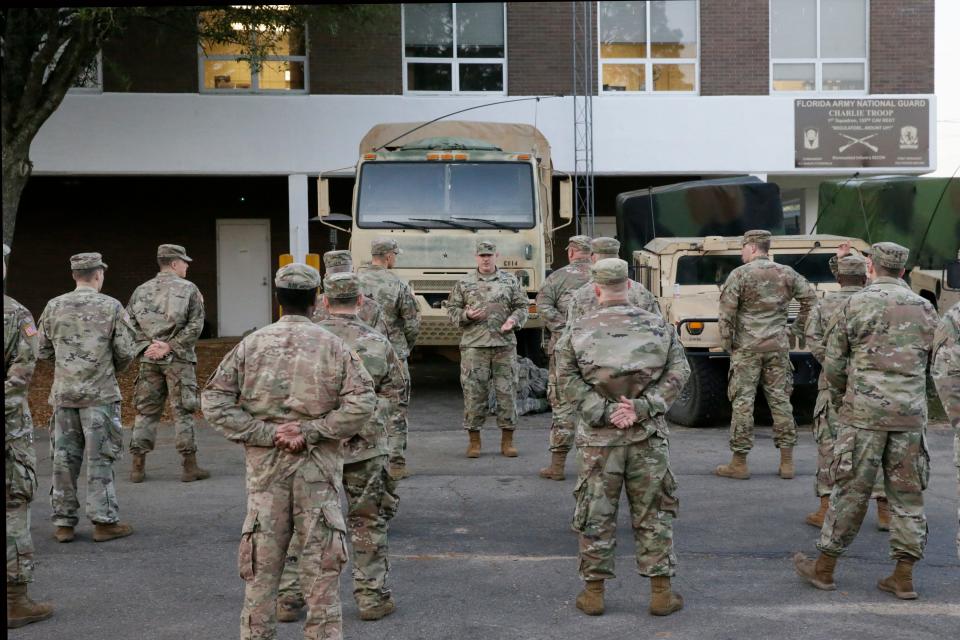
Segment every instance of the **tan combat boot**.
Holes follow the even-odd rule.
[[[671,590],[671,579],[667,576],[653,576],[651,579],[651,597],[649,610],[652,615],[661,616],[666,616],[683,608],[683,599],[681,595]]]
[[[474,431],[468,431],[469,439],[469,445],[466,453],[466,457],[471,458],[478,458],[480,455],[481,445],[480,430]]]
[[[280,599],[277,604],[276,611],[277,621],[285,623],[290,623],[298,621],[303,608],[305,604],[302,600],[296,600]]]
[[[196,459],[196,452],[183,455],[182,471],[181,476],[181,482],[191,482],[210,478],[210,473],[206,470],[198,467]]]
[[[379,604],[373,607],[359,609],[359,615],[361,620],[368,621],[378,620],[392,613],[396,610],[396,606],[392,598],[388,598]]]
[[[538,474],[541,478],[562,481],[565,479],[564,470],[567,452],[552,452],[551,457],[551,462],[549,466],[541,469]]]
[[[805,519],[806,523],[821,529],[829,506],[829,496],[821,496],[819,509],[815,512],[808,514]]]
[[[75,537],[74,527],[58,526],[54,533],[54,538],[61,543],[68,543],[73,541]]]
[[[397,481],[401,480],[409,476],[404,460],[390,462],[389,465],[388,473],[392,480]]]
[[[144,481],[145,477],[145,461],[146,453],[134,453],[133,456],[130,478],[132,483],[140,483]]]
[[[31,600],[27,594],[27,584],[15,584],[7,583],[7,628],[10,629],[22,627],[26,625],[48,619],[53,615],[53,606],[48,603],[38,603]]]
[[[780,447],[780,459],[781,457],[778,473],[780,478],[785,479],[794,479],[793,447]]]
[[[737,479],[750,479],[750,474],[746,460],[748,454],[734,452],[730,464],[718,465],[715,470],[715,474],[722,477],[727,477]]]
[[[877,585],[880,590],[894,594],[897,598],[908,600],[916,599],[918,595],[914,590],[912,579],[912,571],[915,560],[911,559],[898,559],[893,574],[878,581]]]
[[[504,457],[517,457],[518,455],[517,449],[513,445],[513,429],[501,429],[501,452]]]
[[[591,580],[585,582],[585,588],[578,596],[576,600],[576,607],[588,615],[598,616],[604,613],[604,580]]]
[[[881,531],[890,531],[890,517],[891,517],[889,505],[887,499],[878,497],[876,500],[877,510],[877,529]]]
[[[837,558],[821,553],[816,560],[810,559],[803,554],[798,552],[793,559],[794,564],[797,574],[804,578],[811,584],[819,589],[826,590],[835,590],[836,588],[833,575],[837,560]]]
[[[102,542],[124,537],[131,535],[134,532],[132,526],[126,523],[122,523],[118,522],[109,524],[95,523],[95,529],[93,539],[96,542]]]

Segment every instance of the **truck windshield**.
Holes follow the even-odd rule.
[[[522,162],[389,162],[365,162],[361,169],[357,203],[358,226],[369,228],[394,228],[396,223],[416,218],[416,224],[432,228],[448,228],[467,225],[478,229],[504,225],[509,228],[532,228],[535,222],[534,193],[532,165]]]
[[[677,283],[683,285],[706,285],[723,284],[730,272],[743,263],[739,255],[709,255],[699,256],[689,255],[680,257],[678,261]],[[835,279],[830,270],[828,262],[833,253],[812,253],[806,256],[802,253],[776,254],[772,257],[778,263],[793,267],[811,283],[834,283]]]

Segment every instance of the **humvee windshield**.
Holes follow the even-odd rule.
[[[743,264],[739,255],[688,255],[679,257],[676,283],[683,285],[722,285],[731,271]],[[777,253],[773,257],[776,262],[793,267],[811,283],[833,283],[835,279],[829,268],[829,259],[834,254],[828,253],[809,254],[804,258],[805,252],[797,253]]]
[[[416,162],[390,161],[364,163],[361,170],[357,203],[358,225],[367,228],[392,228],[406,224],[432,228],[464,227],[481,229],[492,228],[486,221],[513,228],[532,228],[535,223],[534,183],[531,164],[523,162]]]

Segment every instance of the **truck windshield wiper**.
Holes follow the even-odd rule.
[[[448,225],[452,227],[470,230],[476,233],[479,228],[472,226],[453,222],[447,219],[443,219],[435,218],[431,219],[425,218],[410,218],[410,220],[420,221],[427,222],[434,222]]]
[[[484,223],[499,229],[510,230],[516,233],[520,232],[518,228],[482,218],[466,217],[451,217],[451,219],[456,220],[474,221]]]
[[[419,230],[423,231],[425,233],[429,233],[430,229],[421,225],[417,225],[401,222],[390,220],[385,220],[381,223],[388,224],[392,224],[404,228]]]

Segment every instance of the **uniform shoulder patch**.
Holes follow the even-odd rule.
[[[37,335],[37,329],[34,322],[30,321],[25,323],[20,326],[24,334],[28,337],[32,337]]]

